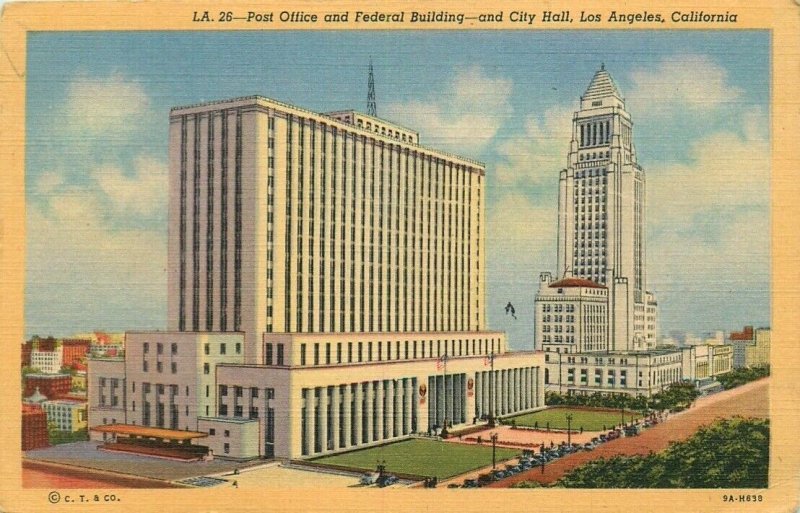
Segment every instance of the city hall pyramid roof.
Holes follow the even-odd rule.
[[[604,65],[601,65],[601,67],[595,74],[585,93],[581,98],[583,100],[606,98],[612,96],[622,100],[622,97],[616,84],[610,74],[606,70]]]

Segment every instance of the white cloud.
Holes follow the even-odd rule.
[[[100,136],[104,138],[112,137],[116,134],[129,132],[150,115],[151,102],[143,87],[120,74],[115,74],[105,78],[97,78],[85,76],[78,76],[69,84],[64,111],[64,126],[69,128],[72,132],[85,137]]]
[[[102,167],[93,172],[93,176],[113,209],[126,215],[151,215],[157,212],[163,211],[167,203],[167,165],[159,160],[141,156],[135,163],[135,175],[127,176],[118,168],[111,166]]]
[[[129,329],[162,327],[166,301],[166,234],[156,230],[138,228],[120,229],[111,228],[101,207],[103,200],[95,191],[73,190],[51,195],[48,206],[29,204],[27,216],[26,303],[28,331],[34,333],[66,335],[78,325],[88,329]]]
[[[541,117],[533,115],[526,120],[524,133],[515,135],[502,141],[498,148],[499,159],[496,170],[497,181],[501,186],[517,185],[537,185],[552,186],[558,182],[558,172],[566,166],[570,140],[572,136],[572,115],[575,109],[568,106],[556,105],[545,111]]]
[[[728,71],[705,55],[679,55],[662,61],[653,69],[643,69],[632,72],[630,78],[634,85],[633,89],[625,93],[627,109],[639,116],[665,115],[675,108],[686,107],[694,111],[708,112],[724,104],[738,99],[742,93],[740,89],[728,83]]]
[[[513,87],[512,80],[499,77],[491,77],[477,65],[457,72],[444,91],[440,91],[436,96],[442,100],[413,101],[403,104],[391,104],[386,107],[386,117],[397,121],[402,124],[419,130],[421,143],[428,146],[445,148],[454,151],[473,154],[485,147],[494,137],[504,122],[513,112],[509,100]]]
[[[43,173],[42,173],[36,181],[34,189],[36,194],[45,195],[51,194],[60,188],[64,181],[63,174],[55,171],[48,171]]]
[[[768,124],[766,114],[754,109],[743,116],[743,135],[732,132],[715,132],[694,143],[688,153],[690,163],[667,165],[656,163],[648,170],[648,198],[651,221],[657,228],[659,224],[669,227],[676,223],[687,224],[699,215],[715,218],[719,206],[740,207],[767,206],[769,201],[770,165],[770,148],[767,131]]]

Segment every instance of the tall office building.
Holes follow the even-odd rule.
[[[170,121],[169,310],[169,329],[180,331],[243,331],[246,335],[245,360],[255,363],[263,361],[263,346],[256,337],[261,333],[301,333],[482,331],[485,327],[484,243],[485,235],[484,195],[485,169],[481,163],[421,146],[418,134],[378,118],[348,111],[320,115],[258,96],[172,109]]]
[[[637,162],[633,138],[633,123],[617,86],[603,65],[596,73],[580,101],[580,109],[575,112],[567,168],[560,172],[558,229],[557,272],[559,277],[572,277],[588,280],[608,288],[608,337],[611,350],[641,350],[655,347],[655,299],[646,289],[645,171]]]
[[[349,110],[322,114],[255,96],[174,108],[170,114],[170,188],[168,262],[168,332],[127,332],[125,359],[93,359],[89,365],[89,418],[93,437],[107,440],[108,450],[119,450],[115,436],[157,436],[171,440],[202,439],[215,454],[233,458],[275,457],[300,458],[341,451],[543,407],[543,356],[534,352],[509,352],[504,333],[485,330],[485,167],[477,161],[421,146],[418,133],[381,119]]]

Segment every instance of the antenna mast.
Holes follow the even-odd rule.
[[[373,69],[372,61],[370,57],[368,80],[367,112],[368,115],[377,117],[377,113],[375,91]]]

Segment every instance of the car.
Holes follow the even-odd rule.
[[[502,470],[496,470],[491,473],[497,478],[497,480],[503,479],[510,476],[511,474],[506,471]]]
[[[480,487],[480,485],[478,479],[468,479],[464,481],[462,488],[476,488]]]
[[[462,486],[457,483],[451,483],[447,485],[447,488],[451,489],[460,488]]]
[[[534,465],[534,463],[533,462],[529,460],[520,464],[520,465],[523,470],[527,470],[531,469]]]
[[[370,473],[366,473],[362,475],[359,482],[363,485],[370,485],[375,484],[379,476],[378,472],[372,472]]]
[[[480,474],[478,477],[478,482],[482,485],[490,483],[499,480],[494,474],[495,473],[486,473],[484,474]]]
[[[377,478],[376,482],[379,487],[386,487],[396,483],[400,480],[398,477],[391,474],[383,474]]]
[[[588,442],[583,445],[583,449],[586,451],[592,451],[595,447],[595,445],[590,442]]]

